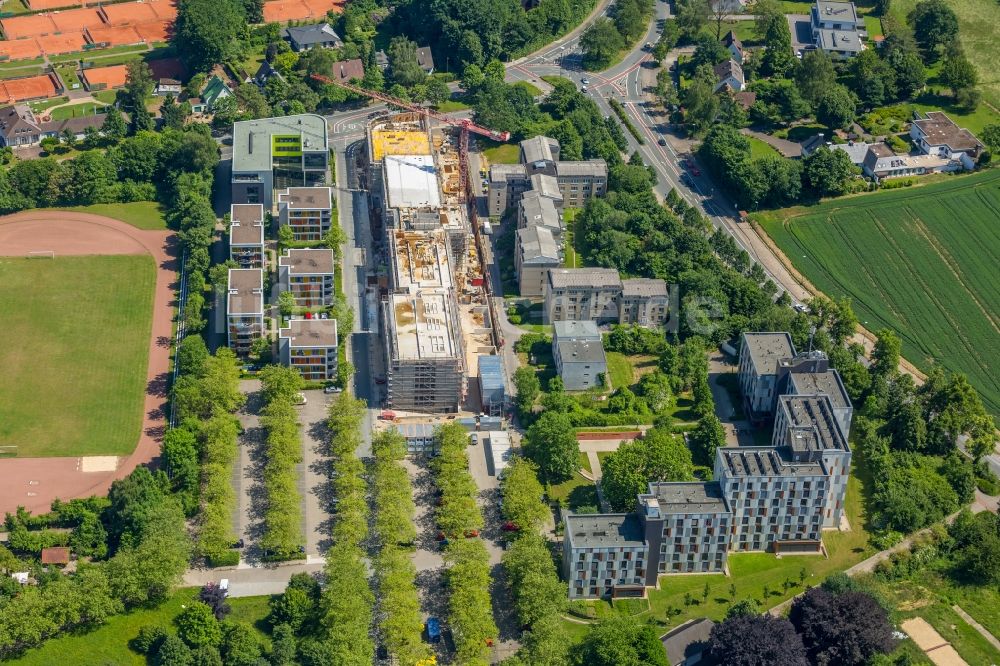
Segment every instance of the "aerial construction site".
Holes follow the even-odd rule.
[[[446,126],[432,128],[424,115],[412,112],[381,116],[371,121],[367,129],[367,166],[373,230],[385,249],[384,279],[379,279],[379,297],[385,355],[387,406],[399,410],[430,413],[480,412],[480,398],[469,375],[478,371],[478,356],[496,355],[499,342],[492,327],[484,269],[475,239],[476,229],[467,201],[459,147],[459,130]]]

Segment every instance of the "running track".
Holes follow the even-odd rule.
[[[171,337],[178,266],[175,237],[171,232],[142,230],[120,221],[86,213],[39,209],[0,218],[0,256],[24,256],[33,251],[52,250],[57,256],[71,255],[149,254],[155,259],[157,269],[142,429],[136,449],[128,457],[119,457],[114,471],[81,472],[82,457],[0,459],[0,512],[14,511],[19,504],[36,513],[47,513],[52,500],[58,497],[65,500],[106,493],[112,481],[126,476],[139,465],[149,463],[159,456],[160,443],[166,424],[166,409]]]

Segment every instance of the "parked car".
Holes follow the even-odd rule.
[[[471,445],[478,445],[478,435],[474,433],[470,435],[470,441]]]
[[[590,80],[587,78],[584,78],[580,80],[583,85],[588,85],[590,84]]]
[[[428,641],[432,643],[439,643],[441,639],[441,627],[439,619],[435,617],[429,617],[426,623],[426,629]]]
[[[382,376],[376,376],[374,380],[376,384],[377,384],[381,385],[386,383],[386,378]]]
[[[341,392],[342,390],[341,388],[333,385],[330,385],[323,388],[324,394],[336,394]]]
[[[660,137],[657,142],[659,146],[666,146],[666,140],[662,137]]]

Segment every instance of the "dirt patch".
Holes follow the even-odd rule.
[[[150,254],[156,263],[157,271],[141,435],[132,455],[118,459],[116,468],[105,458],[14,458],[0,460],[0,477],[9,481],[0,486],[0,511],[13,511],[20,505],[35,513],[47,512],[53,499],[60,498],[64,500],[106,493],[113,480],[125,477],[140,464],[148,464],[157,457],[166,423],[166,388],[169,382],[169,366],[178,264],[174,233],[163,231],[140,230],[120,221],[87,213],[39,209],[0,218],[0,255],[25,256],[33,252],[52,252],[56,255]]]

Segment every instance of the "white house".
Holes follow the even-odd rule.
[[[717,80],[714,91],[729,89],[733,92],[740,92],[744,89],[745,82],[743,70],[740,64],[734,60],[732,59],[715,66],[714,70]]]
[[[977,160],[984,149],[984,144],[975,137],[969,130],[958,127],[944,112],[927,112],[924,118],[918,118],[911,123],[910,135],[922,153],[959,162],[964,169],[970,170],[974,168]]]
[[[833,56],[850,57],[864,50],[863,40],[867,35],[863,18],[859,16],[853,2],[843,2],[824,0],[817,0],[811,12],[810,22],[815,46]]]
[[[723,46],[730,52],[731,58],[741,65],[743,64],[744,58],[744,51],[742,43],[733,31],[729,31],[725,36],[722,41]]]

